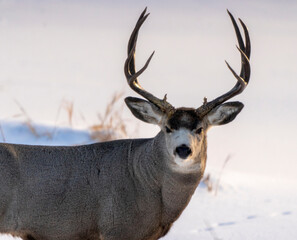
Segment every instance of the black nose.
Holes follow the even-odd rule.
[[[184,144],[176,148],[175,152],[177,153],[180,158],[185,159],[192,153],[191,149],[186,145]]]

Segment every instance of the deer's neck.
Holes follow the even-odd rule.
[[[143,156],[139,156],[138,169],[138,174],[141,174],[144,180],[146,185],[157,193],[161,200],[162,210],[161,222],[165,225],[169,225],[177,219],[189,202],[204,173],[206,160],[206,138],[202,146],[201,152],[195,161],[197,162],[197,166],[193,168],[195,170],[189,171],[178,171],[171,166],[173,159],[165,148],[164,144],[159,144],[165,141],[164,133],[160,132],[156,137],[147,142],[145,148],[141,150],[144,152]]]

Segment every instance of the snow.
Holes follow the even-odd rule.
[[[1,128],[2,129],[0,139],[2,138],[2,141],[9,143],[23,144],[38,145],[69,145],[86,144],[92,142],[90,137],[90,133],[86,130],[75,129],[68,127],[61,127],[42,125],[35,124],[24,122],[5,122],[0,122]],[[31,126],[35,130],[31,131]]]
[[[210,176],[210,180],[213,186],[213,191],[208,191],[207,186],[202,182],[197,189],[188,206],[180,217],[174,224],[171,230],[163,239],[169,240],[220,239],[297,239],[297,232],[296,228],[297,218],[297,183],[291,180],[283,179],[282,180],[269,177],[246,174],[228,170],[228,167],[216,169],[211,166],[206,169]],[[32,124],[35,130],[34,135],[26,123],[18,122],[7,122],[5,121],[1,123],[1,134],[6,142],[45,145],[72,145],[90,143],[95,141],[91,139],[89,130],[75,129],[67,127],[55,127],[43,125]],[[2,240],[15,239],[4,234],[0,239]]]

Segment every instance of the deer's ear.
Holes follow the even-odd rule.
[[[159,125],[161,124],[161,121],[164,113],[157,107],[153,104],[145,100],[137,98],[131,97],[127,97],[126,99],[125,97],[125,102],[135,117],[145,122],[154,124]]]
[[[222,104],[213,109],[210,113],[206,116],[209,124],[211,126],[221,125],[226,124],[234,120],[235,118],[240,112],[244,106],[241,102],[229,102]]]

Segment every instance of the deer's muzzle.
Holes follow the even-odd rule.
[[[179,146],[175,149],[175,154],[177,154],[180,158],[185,159],[192,153],[192,151],[187,145],[183,144]]]

